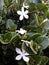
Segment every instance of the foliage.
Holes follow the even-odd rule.
[[[43,4],[42,1],[38,2],[40,1],[36,2],[32,0],[23,0],[25,1],[21,0],[17,0],[17,3],[16,0],[2,0],[2,1],[0,0],[0,4],[1,2],[0,7],[0,55],[1,59],[0,60],[1,60],[0,65],[4,65],[9,63],[13,61],[14,60],[17,64],[18,65],[46,65],[48,63],[49,65],[49,58],[46,56],[45,55],[43,50],[44,50],[49,47],[49,5],[48,1],[47,3],[43,0],[44,2]],[[24,59],[18,60],[20,61],[15,60],[15,58],[17,55],[15,48],[20,48],[21,50],[23,49],[27,52],[29,53],[29,62],[26,62],[22,60]],[[30,17],[28,19],[24,17],[24,16],[23,14],[24,19],[23,17],[23,20],[20,20],[19,18],[21,15],[18,14],[17,11],[21,11],[21,7],[23,6],[23,2],[25,6],[28,6],[29,4],[29,8],[27,10],[25,7],[25,10],[29,11],[27,15]],[[20,28],[25,29],[21,31],[24,32],[22,31],[27,31],[23,34],[21,34],[20,30],[21,32]],[[29,45],[28,43],[29,43],[30,43]],[[27,43],[28,45],[27,47]]]

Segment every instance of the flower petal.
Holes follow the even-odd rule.
[[[29,62],[29,58],[25,56],[23,56],[23,60],[26,62]]]
[[[18,48],[16,48],[16,52],[19,54],[22,54],[21,50]]]
[[[25,32],[19,31],[19,33],[23,35],[24,33]]]
[[[22,15],[22,12],[21,11],[17,11],[17,12],[18,15]]]
[[[21,34],[23,34],[27,32],[27,31],[21,28],[20,29]]]
[[[26,56],[30,54],[26,52],[24,55],[26,55]]]
[[[21,9],[24,14],[24,7],[21,8]]]
[[[22,56],[20,55],[18,55],[18,57],[17,55],[15,59],[17,60],[21,60]]]
[[[28,10],[27,11],[26,9],[25,14],[28,14]]]
[[[16,0],[16,3],[18,3],[18,0]]]
[[[25,43],[28,48],[29,46],[29,44]]]
[[[19,29],[21,30],[16,30],[15,32],[22,34],[26,33],[27,31],[21,28]]]
[[[17,32],[19,32],[19,30],[14,31]]]
[[[23,6],[27,9],[30,7],[28,6]]]
[[[21,40],[21,41],[25,43],[27,47],[31,44],[30,43],[29,41]],[[27,32],[27,31],[26,30],[26,32]]]
[[[28,15],[24,15],[24,16],[27,20],[29,17]]]
[[[29,5],[25,5],[23,2],[23,7],[27,9],[29,8]]]
[[[19,19],[22,20],[23,20],[23,15],[21,15]]]

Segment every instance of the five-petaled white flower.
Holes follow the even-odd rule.
[[[26,40],[20,40],[25,43],[28,48],[29,46],[31,42],[30,42]]]
[[[28,14],[28,10],[26,10],[25,12],[24,7],[22,7],[20,12],[18,9],[17,14],[21,16],[19,18],[20,21],[24,19],[24,18],[28,19],[30,17],[26,14]]]
[[[28,53],[24,50],[21,51],[19,48],[16,48],[16,50],[17,54],[20,54],[16,56],[15,60],[16,59],[17,60],[21,60],[22,58],[25,62],[29,62],[29,57],[26,57],[30,54]]]
[[[29,8],[29,5],[25,5],[23,2],[23,7],[27,9]]]
[[[27,31],[21,28],[19,29],[21,30],[17,30],[14,32],[17,32],[23,35],[23,33],[24,35]]]

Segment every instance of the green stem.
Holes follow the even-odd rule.
[[[38,16],[35,12],[35,18],[37,26],[39,26]]]

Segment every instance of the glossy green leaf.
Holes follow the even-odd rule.
[[[38,54],[37,53],[40,48],[40,46],[35,42],[31,40],[30,47],[34,54]]]
[[[2,19],[1,15],[0,18],[0,24],[2,20]]]
[[[36,42],[40,44],[41,48],[41,50],[46,49],[49,45],[49,38],[45,36],[38,36],[40,37],[36,38]]]
[[[17,25],[15,23],[14,25],[14,20],[8,19],[6,23],[6,28],[10,30],[12,30],[12,31],[17,29]]]
[[[39,3],[37,5],[37,9],[40,11],[46,12],[48,9],[46,6],[46,5]]]
[[[35,55],[35,61],[36,59],[35,65],[43,65],[41,64],[45,65],[46,65],[46,64],[48,61],[48,57],[44,56],[37,55],[36,57]]]
[[[34,40],[39,36],[41,36],[41,34],[37,33],[28,33],[27,35],[29,40]]]
[[[7,44],[11,43],[13,39],[17,36],[16,33],[12,32],[14,33],[9,33],[11,32],[4,34],[0,34],[0,42],[3,44]]]

